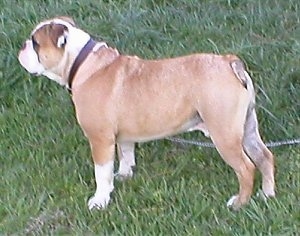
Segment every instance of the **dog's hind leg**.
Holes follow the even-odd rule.
[[[244,127],[244,122],[246,117],[247,109],[245,105],[248,101],[244,93],[238,96],[234,93],[230,94],[227,94],[227,99],[226,103],[219,102],[221,99],[213,101],[214,103],[214,108],[210,107],[203,111],[202,112],[202,116],[211,138],[224,161],[234,170],[239,182],[239,190],[238,194],[231,197],[227,204],[227,206],[236,210],[248,202],[251,196],[254,182],[255,166],[245,152],[243,147]]]
[[[262,188],[264,193],[267,197],[271,197],[275,196],[275,192],[274,187],[275,189],[274,172],[274,159],[272,154],[263,142],[261,138],[258,130],[258,126],[257,117],[253,107],[248,113],[245,125],[245,131],[244,135],[243,144],[245,151],[250,157],[260,171],[262,175]]]
[[[231,197],[226,206],[233,208],[235,210],[239,209],[240,207],[248,202],[251,196],[253,187],[255,167],[244,151],[242,145],[242,135],[232,128],[232,132],[223,128],[210,132],[212,139],[218,151],[226,163],[231,166],[234,170],[237,176],[239,183],[239,192],[236,196]]]
[[[120,180],[124,180],[132,177],[133,175],[133,168],[134,168],[136,164],[135,162],[134,147],[134,143],[130,143],[126,142],[127,143],[118,143],[117,146],[117,150],[119,161],[119,167],[118,172],[116,177]]]
[[[242,62],[238,60],[231,63],[232,68],[235,74],[246,87],[250,97],[250,104],[249,102],[244,129],[243,146],[245,151],[258,168],[262,174],[262,187],[264,194],[268,197],[275,196],[275,192],[274,190],[275,186],[274,175],[274,159],[272,154],[263,142],[260,136],[258,129],[258,123],[257,118],[254,107],[255,103],[255,94],[253,84],[249,74],[245,71],[244,66]]]

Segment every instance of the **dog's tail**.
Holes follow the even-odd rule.
[[[255,92],[252,80],[250,76],[246,70],[244,64],[240,59],[237,59],[229,63],[235,75],[239,80],[245,88],[248,91],[250,100],[250,105],[249,103],[250,108],[253,108],[255,104]]]

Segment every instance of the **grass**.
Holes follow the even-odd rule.
[[[300,136],[300,130],[300,72],[299,68],[300,54],[300,4],[298,0],[253,0],[169,1],[165,0],[99,1],[93,0],[63,1],[49,0],[1,0],[0,5],[0,140],[0,161],[1,165],[0,188],[0,235],[59,235],[63,234],[78,235],[297,235],[300,227],[300,152],[298,146],[274,148],[276,159],[277,198],[266,202],[254,195],[249,204],[238,212],[230,212],[225,205],[226,201],[237,189],[237,180],[232,170],[224,164],[215,150],[179,145],[163,140],[140,144],[136,150],[138,169],[134,178],[126,182],[117,182],[111,205],[104,211],[88,212],[86,204],[87,200],[93,193],[95,186],[89,147],[76,121],[68,93],[56,84],[44,78],[30,77],[15,60],[18,50],[34,26],[43,19],[57,15],[71,15],[79,25],[98,39],[104,40],[124,53],[133,54],[146,58],[159,58],[176,56],[196,52],[235,53],[244,59],[254,80],[257,92],[258,113],[262,135],[265,140],[278,140]],[[202,139],[201,135],[194,133],[183,135],[189,138]],[[255,193],[260,188],[260,175],[256,178]]]

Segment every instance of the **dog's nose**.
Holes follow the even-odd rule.
[[[27,43],[25,42],[24,42],[21,48],[21,50],[25,50],[26,48]]]

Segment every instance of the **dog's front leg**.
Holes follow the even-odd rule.
[[[91,211],[94,208],[98,209],[105,208],[108,204],[110,200],[110,194],[114,188],[113,180],[114,182],[114,173],[113,175],[114,167],[114,156],[115,144],[106,140],[90,140],[94,164],[95,177],[96,183],[96,191],[94,195],[88,202],[88,206]]]
[[[118,143],[117,147],[119,162],[119,167],[117,175],[117,178],[120,180],[124,180],[132,177],[133,175],[133,169],[135,166],[136,165],[135,161],[134,150],[134,143],[128,142],[125,143],[121,142],[123,143]]]

